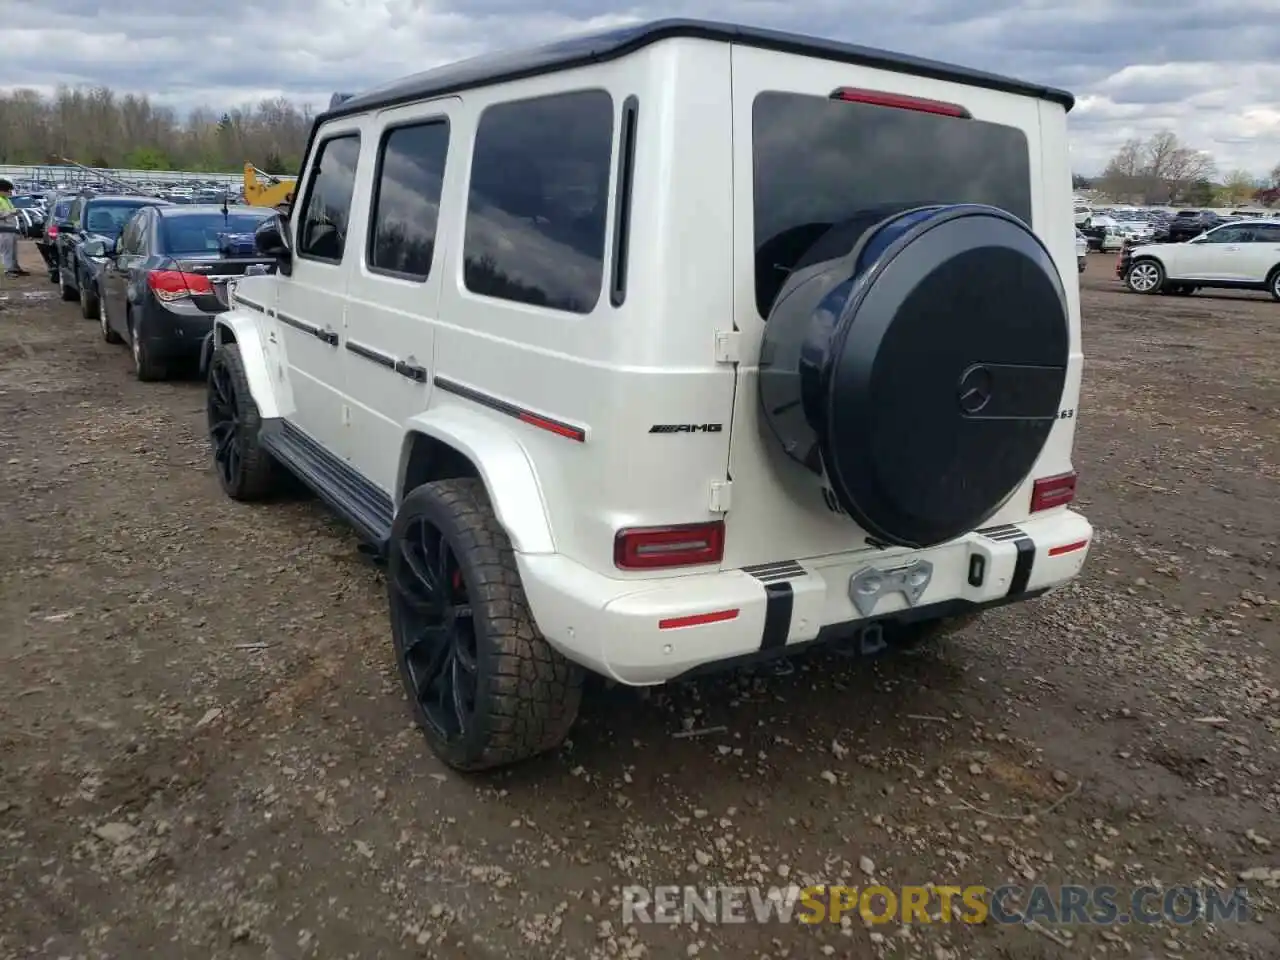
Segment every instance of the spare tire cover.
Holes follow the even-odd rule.
[[[1066,377],[1070,335],[1068,307],[1061,277],[1049,253],[1024,223],[998,208],[969,204],[920,207],[870,221],[864,216],[833,227],[798,263],[777,297],[766,323],[759,370],[763,419],[787,455],[810,471],[828,504],[849,515],[875,542],[914,547],[938,545],[979,527],[1003,505],[1030,473],[1056,421]]]

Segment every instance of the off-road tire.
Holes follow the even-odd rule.
[[[1166,274],[1161,264],[1157,261],[1148,258],[1137,260],[1129,266],[1124,279],[1126,287],[1132,292],[1144,295],[1151,295],[1160,294],[1166,283]],[[1135,271],[1142,271],[1141,275],[1144,279],[1148,275],[1145,271],[1155,270],[1155,280],[1149,288],[1145,286],[1145,280],[1135,282]]]
[[[102,297],[100,292],[98,300],[99,304],[98,317],[103,340],[109,344],[119,344],[123,342],[123,338],[111,327],[106,306],[106,300]]]
[[[216,347],[209,363],[209,378],[219,366],[227,371],[234,391],[234,400],[240,423],[238,434],[241,467],[236,477],[230,481],[217,469],[220,486],[229,498],[243,502],[252,502],[266,499],[278,491],[281,479],[281,470],[278,463],[260,443],[261,416],[250,389],[242,358],[237,343],[227,343]]]
[[[82,278],[79,287],[79,300],[82,317],[87,320],[99,320],[100,302],[95,288],[91,289],[89,284]]]
[[[497,519],[482,481],[470,477],[426,483],[408,494],[400,506],[392,529],[387,578],[397,664],[416,719],[433,751],[449,766],[465,772],[509,765],[553,749],[563,742],[578,715],[584,671],[555,650],[541,635],[530,612],[509,539]],[[476,637],[477,684],[475,709],[469,731],[456,740],[443,740],[431,727],[417,699],[398,639],[402,634],[394,586],[401,562],[399,543],[411,521],[423,517],[443,536],[457,560],[473,613]]]
[[[1275,301],[1280,302],[1280,267],[1276,267],[1269,276],[1267,284],[1268,291]]]

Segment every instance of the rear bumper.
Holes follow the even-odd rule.
[[[517,555],[517,562],[535,620],[550,643],[575,662],[628,685],[657,684],[714,664],[779,653],[850,627],[887,619],[920,620],[1034,597],[1071,581],[1084,565],[1093,532],[1088,520],[1072,510],[1059,510],[1025,522],[992,528],[926,551],[886,550],[801,561],[785,561],[753,568],[674,577],[658,581],[622,581],[604,577],[560,555]],[[921,574],[930,567],[927,583],[912,603],[901,591],[887,590],[856,605],[851,596],[850,579],[870,568],[883,572],[882,584],[906,568]]]
[[[191,359],[199,357],[206,339],[212,332],[214,315],[197,312],[181,312],[151,301],[147,306],[147,313],[142,326],[146,345],[155,356],[176,359]]]

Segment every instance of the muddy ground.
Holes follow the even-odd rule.
[[[219,494],[203,433],[203,385],[137,383],[126,348],[108,345],[42,275],[6,283],[0,340],[0,957],[136,958],[843,957],[847,958],[1280,957],[1280,585],[1280,305],[1258,295],[1138,297],[1117,289],[1110,256],[1095,256],[1082,282],[1088,361],[1077,448],[1081,504],[1099,530],[1083,579],[1053,597],[994,613],[936,653],[864,662],[819,653],[795,660],[792,673],[741,674],[651,691],[592,689],[571,742],[559,753],[496,775],[461,777],[435,761],[411,726],[390,650],[381,574],[359,555],[354,538],[311,499],[244,507]],[[1029,884],[1246,885],[1251,916],[1245,923],[1019,927],[995,924],[694,924],[625,926],[616,897],[624,884],[868,882],[892,884]]]

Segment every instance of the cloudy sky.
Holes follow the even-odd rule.
[[[1280,0],[885,0],[709,0],[630,5],[624,0],[165,0],[138,0],[107,6],[88,0],[0,0],[5,16],[0,86],[51,89],[60,82],[94,84],[141,92],[182,109],[199,104],[220,108],[280,94],[324,106],[333,91],[355,91],[447,61],[574,32],[667,16],[728,20],[826,36],[954,62],[1067,88],[1079,98],[1072,116],[1074,166],[1078,172],[1096,173],[1123,140],[1170,126],[1191,145],[1211,151],[1223,172],[1240,167],[1260,176],[1280,162],[1280,31],[1274,26]]]

